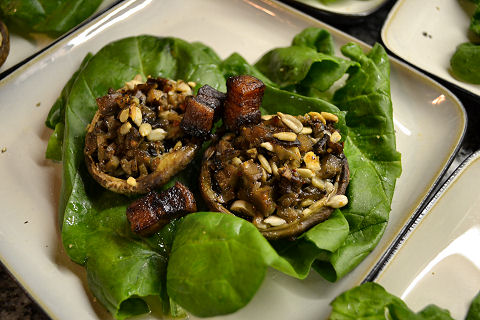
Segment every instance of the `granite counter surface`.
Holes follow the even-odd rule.
[[[50,318],[45,313],[25,292],[10,275],[6,269],[0,264],[0,319],[5,320],[27,320],[31,319],[36,320],[45,320]],[[468,115],[468,125],[466,135],[461,147],[456,157],[439,185],[443,182],[464,159],[475,151],[480,148],[480,130],[476,129],[480,127],[480,113],[479,109],[480,99],[472,96],[440,80],[435,79],[450,89],[463,103]],[[325,21],[335,27],[342,30],[347,33],[370,44],[377,42],[381,43],[380,32],[384,21],[389,11],[394,4],[396,0],[391,0],[385,6],[373,14],[360,21],[333,21],[330,19],[310,13],[320,20]]]

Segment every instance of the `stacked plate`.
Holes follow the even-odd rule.
[[[85,25],[66,36],[0,81],[0,110],[9,117],[2,117],[0,129],[0,146],[7,149],[0,156],[1,196],[0,259],[28,292],[53,319],[107,319],[111,317],[95,300],[86,289],[86,276],[83,269],[69,260],[62,248],[56,219],[61,180],[61,167],[45,160],[44,153],[50,131],[44,124],[49,108],[55,101],[63,87],[88,52],[96,52],[109,42],[129,36],[147,34],[178,37],[190,41],[200,41],[213,48],[223,58],[236,51],[252,63],[270,49],[288,45],[295,34],[309,26],[324,28],[332,34],[336,48],[353,41],[368,50],[368,45],[281,3],[269,0],[228,1],[218,0],[195,1],[191,0],[131,0],[121,2]],[[358,267],[337,283],[329,283],[313,272],[305,281],[299,281],[272,270],[252,302],[239,312],[218,319],[323,319],[329,315],[329,304],[334,297],[370,277],[375,269],[376,280],[392,292],[401,295],[418,307],[423,306],[419,296],[431,298],[438,294],[438,304],[447,307],[458,306],[453,313],[460,316],[467,308],[454,302],[473,297],[473,292],[480,287],[480,260],[473,246],[467,245],[480,239],[480,217],[475,192],[476,173],[480,175],[480,162],[477,155],[460,168],[431,204],[421,211],[427,198],[452,160],[462,141],[466,128],[467,117],[461,102],[447,89],[403,62],[391,57],[391,88],[398,151],[402,154],[402,174],[397,182],[388,226],[378,246]],[[349,14],[367,14],[380,6],[384,1],[342,0],[327,10]],[[399,18],[402,7],[418,1],[400,0],[392,12],[382,34],[388,47],[395,36],[395,17]],[[468,283],[468,290],[454,297],[443,296],[441,292],[453,284],[459,286]],[[433,35],[432,39],[425,40],[420,31],[419,40],[436,41],[434,30],[419,28]],[[452,278],[448,277],[453,267],[462,269]],[[311,6],[325,7],[312,0],[303,0]]]

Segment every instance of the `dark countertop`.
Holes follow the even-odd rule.
[[[50,319],[29,297],[24,291],[9,274],[0,263],[0,319],[5,320],[30,319],[39,320]],[[462,102],[467,112],[468,118],[468,123],[466,135],[458,153],[448,170],[438,185],[439,187],[459,164],[471,154],[480,148],[480,130],[478,130],[480,118],[480,98],[471,95],[461,90],[446,82],[433,77],[433,78],[452,91]],[[320,20],[324,21],[337,28],[369,44],[373,44],[376,42],[381,42],[380,33],[383,23],[389,11],[396,0],[391,0],[383,7],[373,14],[360,21],[349,21],[348,24],[342,24],[342,21],[334,20],[308,12]]]

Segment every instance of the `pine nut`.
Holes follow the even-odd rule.
[[[267,121],[273,118],[273,115],[262,115],[261,118],[262,120]]]
[[[131,186],[135,187],[137,184],[136,180],[135,178],[130,176],[127,180],[126,182]]]
[[[262,182],[266,182],[268,177],[267,174],[266,170],[262,167],[261,170],[262,168]]]
[[[129,114],[129,109],[127,108],[124,109],[123,108],[119,115],[119,118],[120,122],[124,123],[128,120]]]
[[[274,149],[272,144],[269,142],[264,142],[260,144],[260,146],[269,151],[273,152]]]
[[[287,223],[286,222],[286,221],[278,216],[272,215],[262,221],[272,226],[279,226]]]
[[[271,174],[272,173],[272,169],[269,163],[265,157],[261,154],[259,154],[258,157],[258,159],[261,165],[267,172]]]
[[[338,116],[337,116],[334,114],[327,112],[321,112],[321,115],[325,120],[335,122],[335,123],[338,122]]]
[[[140,135],[144,137],[149,135],[150,134],[152,130],[152,126],[148,123],[142,123],[139,128],[139,131]]]
[[[348,204],[348,198],[344,195],[335,195],[328,200],[327,205],[328,206],[332,208],[339,208],[343,207]]]
[[[161,128],[157,128],[157,129],[152,130],[148,136],[147,137],[148,140],[151,141],[159,141],[164,140],[167,134],[167,132]]]
[[[330,138],[330,140],[332,143],[336,143],[340,141],[341,140],[341,136],[338,131],[334,131],[331,135]]]
[[[319,119],[323,124],[326,124],[326,120],[325,119],[320,113],[316,112],[309,112],[308,114],[310,117]]]
[[[131,122],[126,122],[120,127],[119,132],[121,135],[125,135],[129,132],[132,127],[133,126],[129,123]]]
[[[133,122],[138,126],[140,126],[142,123],[142,114],[140,108],[136,106],[131,106],[130,109],[130,116]]]
[[[293,116],[288,114],[284,114],[280,112],[277,113],[277,114],[285,125],[289,128],[296,133],[300,133],[302,130],[303,129],[303,125],[300,120]]]
[[[260,147],[261,147],[269,151],[272,151],[273,153],[273,144],[272,144],[269,142],[262,142],[261,144],[260,142]]]
[[[296,170],[299,174],[301,177],[306,178],[313,178],[315,176],[313,172],[309,169],[305,168],[297,168]]]
[[[279,140],[291,142],[295,141],[297,138],[297,137],[296,133],[292,132],[278,132],[280,133],[276,133],[272,135]]]
[[[301,131],[300,133],[306,135],[311,134],[313,132],[312,128],[308,127],[304,127]]]
[[[270,164],[272,169],[272,173],[276,176],[278,176],[279,175],[278,168],[275,162],[272,161]]]

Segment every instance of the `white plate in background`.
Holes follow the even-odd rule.
[[[45,35],[41,34],[36,35],[30,39],[21,36],[15,33],[9,33],[10,43],[10,51],[4,64],[0,68],[0,74],[5,71],[26,59],[51,44],[56,40]],[[99,7],[92,15],[93,16],[102,12],[111,7],[115,3],[120,0],[103,0]]]
[[[104,308],[95,302],[88,289],[83,268],[71,262],[62,250],[58,232],[57,209],[61,177],[61,167],[44,159],[44,153],[51,130],[45,127],[44,122],[49,109],[87,52],[96,52],[109,42],[128,36],[144,34],[179,37],[189,41],[201,41],[210,46],[223,58],[236,51],[252,63],[273,47],[289,45],[294,35],[309,26],[323,27],[331,32],[337,47],[349,42],[357,40],[285,5],[269,0],[201,0],[132,0],[125,1],[55,44],[0,82],[0,110],[5,116],[0,119],[0,148],[6,147],[7,151],[0,154],[0,202],[2,206],[0,213],[0,259],[51,317],[62,319],[87,319],[110,318]],[[232,315],[214,318],[219,319],[325,319],[330,312],[329,303],[334,297],[361,282],[425,198],[451,159],[463,137],[466,124],[466,116],[462,105],[448,90],[404,64],[392,59],[391,84],[398,149],[402,154],[403,172],[397,183],[389,224],[379,245],[354,271],[336,283],[329,283],[314,272],[303,282],[270,269],[258,293],[247,307]]]
[[[472,300],[480,289],[480,189],[478,183],[480,179],[480,152],[476,152],[463,163],[454,173],[423,212],[419,221],[376,279],[386,290],[404,299],[408,305],[416,311],[420,310],[429,304],[435,304],[442,308],[450,309],[453,319],[464,319]]]
[[[480,85],[469,84],[455,79],[449,72],[450,60],[458,45],[468,41],[470,19],[475,7],[473,3],[467,0],[399,0],[390,12],[384,24],[381,34],[382,40],[386,47],[402,59],[430,73],[472,93],[480,96]]]
[[[291,0],[291,2],[296,2],[301,3],[315,9],[322,10],[320,11],[331,13],[349,16],[366,16],[372,13],[381,7],[387,0],[339,0],[332,2],[325,2],[325,3],[320,0]]]

